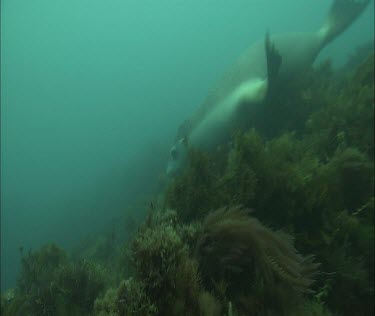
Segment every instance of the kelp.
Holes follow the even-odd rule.
[[[302,257],[294,247],[291,235],[279,231],[275,232],[261,224],[256,218],[249,216],[248,212],[240,207],[233,207],[219,209],[209,214],[203,222],[202,232],[199,238],[196,251],[200,259],[200,263],[211,280],[219,281],[223,278],[227,284],[232,283],[236,289],[246,270],[251,270],[250,275],[259,270],[266,282],[273,282],[275,278],[285,283],[297,292],[308,292],[318,265],[313,263],[310,257]]]
[[[135,281],[141,282],[144,291],[150,301],[162,315],[181,315],[185,313],[193,314],[197,314],[199,310],[198,298],[200,290],[197,266],[197,262],[189,256],[189,246],[183,239],[187,230],[179,224],[177,214],[173,211],[169,210],[165,212],[158,212],[150,216],[133,240],[131,247],[131,257],[135,272]],[[140,315],[136,313],[129,313],[129,315]]]
[[[285,309],[284,315],[288,315],[289,305],[299,294],[310,292],[318,264],[314,262],[312,257],[304,257],[294,248],[291,236],[280,231],[273,231],[260,223],[256,218],[249,216],[248,211],[240,207],[233,207],[219,209],[209,214],[204,221],[196,248],[196,254],[201,267],[202,275],[210,288],[217,292],[217,284],[225,284],[225,296],[239,305],[239,310],[243,309],[247,314],[262,315],[272,310],[271,306],[259,304],[268,300],[279,302],[278,310]]]
[[[258,122],[252,130],[236,133],[217,163],[214,157],[205,162],[206,166],[221,166],[221,168],[210,168],[209,178],[216,180],[204,188],[209,198],[204,200],[206,209],[214,210],[223,205],[234,206],[239,204],[254,209],[253,215],[262,222],[277,229],[282,228],[294,236],[296,248],[305,253],[314,253],[324,273],[318,275],[315,289],[320,302],[336,313],[344,315],[356,314],[373,315],[373,259],[374,227],[373,223],[374,175],[374,56],[370,55],[352,76],[338,81],[328,63],[315,70],[308,70],[300,81],[288,84],[297,88],[282,95],[279,101],[298,107],[296,116],[291,115],[286,121],[279,113],[275,102],[273,121],[280,120],[271,124],[266,114],[257,116]],[[179,199],[174,193],[173,183],[169,188],[166,205],[175,198],[173,206],[181,217],[189,220],[200,218],[201,214],[184,214],[186,208],[180,208]],[[178,180],[182,188],[191,173],[197,173],[196,165],[192,164]],[[234,250],[227,246],[228,256],[243,255],[243,250]],[[341,227],[338,220],[345,218],[354,225]],[[345,291],[352,293],[350,299],[340,304]],[[225,292],[229,284],[220,282],[215,286]],[[204,270],[219,269],[213,260]],[[347,238],[345,243],[339,242],[338,231]],[[187,185],[191,191],[197,186]]]
[[[214,186],[215,180],[213,176],[213,172],[208,155],[192,149],[189,154],[189,165],[186,171],[179,177],[173,180],[166,192],[165,197],[165,204],[172,209],[178,210],[180,218],[184,221],[191,221],[198,218],[202,219],[205,214],[210,211],[210,205],[212,204],[215,197],[214,192]]]
[[[106,288],[106,272],[97,264],[85,261],[74,262],[70,260],[65,252],[54,244],[48,244],[40,249],[26,253],[22,253],[22,263],[20,276],[17,283],[17,287],[15,291],[15,296],[4,303],[4,315],[29,315],[33,316],[46,315],[86,315],[92,312],[95,299]]]

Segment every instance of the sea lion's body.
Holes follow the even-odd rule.
[[[176,158],[186,154],[187,150],[182,144],[206,150],[214,148],[229,137],[230,133],[243,118],[243,108],[260,107],[272,92],[274,86],[281,82],[287,81],[312,65],[322,48],[350,25],[355,20],[368,4],[368,0],[360,2],[348,0],[335,0],[324,24],[318,31],[314,32],[273,35],[271,45],[269,38],[264,41],[257,42],[246,50],[223,77],[216,86],[208,95],[203,103],[193,116],[183,123],[179,129],[175,145],[171,150],[171,158],[166,172],[174,174],[181,166]],[[188,140],[181,142],[182,138]]]
[[[226,98],[231,95],[245,82],[267,78],[267,63],[264,45],[264,41],[259,41],[247,49],[225,74],[218,83],[207,96],[203,103],[193,116],[182,125],[176,138],[188,137],[193,130],[198,126],[200,122],[206,118],[208,113]],[[272,40],[279,53],[282,57],[282,62],[279,70],[278,79],[280,81],[288,80],[310,66],[316,58],[322,48],[323,42],[321,38],[315,33],[290,33],[272,36]],[[237,106],[233,104],[233,109]],[[293,46],[293,50],[289,49]]]

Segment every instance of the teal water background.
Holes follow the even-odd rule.
[[[47,242],[53,241],[65,247],[72,247],[83,237],[113,223],[134,201],[156,186],[164,168],[170,146],[180,123],[194,111],[210,88],[241,51],[255,41],[263,38],[267,29],[272,33],[295,31],[310,31],[318,28],[326,15],[331,1],[246,1],[114,0],[105,1],[91,0],[2,0],[1,5],[1,290],[14,286],[19,267],[19,246],[34,249]],[[338,67],[356,47],[373,39],[374,7],[373,2],[353,26],[322,52],[318,61],[330,57]]]

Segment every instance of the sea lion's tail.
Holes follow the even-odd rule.
[[[358,16],[362,13],[367,6],[371,0],[334,0],[329,12],[328,16],[325,22],[321,28],[320,27],[319,33],[322,38],[324,45],[331,41],[340,34],[355,21]]]

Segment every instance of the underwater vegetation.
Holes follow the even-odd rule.
[[[13,298],[8,300],[2,301],[3,315],[85,315],[91,313],[96,298],[105,288],[107,273],[99,266],[94,263],[83,260],[84,261],[72,262],[64,251],[53,244],[49,244],[36,251],[30,251],[26,254],[22,253],[22,267]]]
[[[95,309],[98,315],[226,315],[230,312],[242,315],[255,312],[261,316],[264,309],[264,302],[270,301],[274,302],[268,308],[284,315],[297,311],[307,303],[302,294],[308,292],[318,265],[311,258],[300,255],[293,246],[291,237],[280,232],[275,232],[263,226],[239,206],[228,209],[220,209],[208,214],[203,223],[184,224],[179,220],[176,211],[158,211],[152,214],[142,226],[131,244],[131,263],[134,269],[134,275],[121,283],[116,289],[110,288],[105,295],[95,303]],[[240,279],[244,285],[238,284]]]
[[[314,69],[307,70],[299,79],[281,86],[277,99],[271,100],[265,108],[254,114],[251,124],[235,133],[228,144],[224,144],[211,154],[191,150],[189,164],[182,174],[171,181],[163,192],[161,205],[152,206],[143,222],[120,244],[109,235],[92,241],[72,256],[52,243],[32,252],[21,251],[22,267],[17,286],[1,295],[1,315],[98,315],[102,316],[143,315],[201,315],[205,316],[254,315],[302,316],[335,315],[374,315],[374,59],[372,53],[353,71],[336,73],[327,62]]]
[[[239,204],[254,210],[252,214],[262,223],[277,229],[283,229],[294,237],[296,248],[302,253],[315,255],[317,262],[321,263],[316,279],[314,297],[337,315],[373,315],[374,275],[374,78],[374,55],[370,55],[351,76],[338,81],[328,63],[306,72],[301,80],[287,84],[294,89],[286,89],[277,100],[272,100],[270,107],[257,114],[256,127],[233,135],[232,141],[218,160],[214,153],[208,162],[202,153],[199,172],[194,167],[198,160],[193,160],[186,172],[172,183],[166,195],[166,205],[175,209],[188,222],[200,218],[192,206],[205,204],[207,209],[212,210],[223,205],[235,206]],[[193,180],[195,172],[200,174],[202,169],[209,174],[208,179],[214,179],[205,188],[205,196],[210,196],[209,201],[195,192],[187,196],[180,193],[186,184],[193,191],[196,186]],[[289,107],[288,117],[268,114],[273,113],[284,104]],[[236,256],[228,248],[227,253],[232,259]],[[214,271],[217,266],[212,263],[209,270]],[[264,315],[267,311],[254,313]],[[341,302],[348,295],[349,299]]]
[[[357,67],[365,61],[367,57],[373,53],[374,52],[375,44],[374,40],[370,41],[362,44],[355,48],[354,52],[351,53],[346,63],[338,70],[339,74],[343,73],[349,75],[356,71]]]
[[[300,255],[294,247],[291,236],[279,231],[274,231],[264,226],[256,219],[252,217],[243,209],[239,207],[232,207],[219,209],[209,214],[203,222],[203,228],[196,247],[197,254],[201,272],[206,284],[218,295],[231,300],[243,315],[251,314],[262,315],[271,312],[287,315],[293,311],[298,302],[301,293],[308,293],[313,282],[314,275],[317,271],[318,264],[313,262],[313,258]]]

